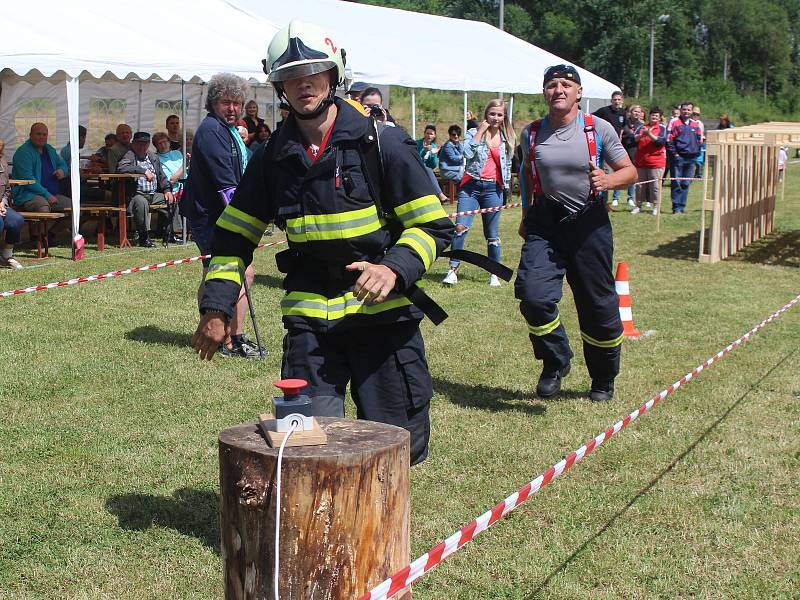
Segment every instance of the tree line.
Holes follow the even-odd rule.
[[[547,0],[516,0],[505,3],[504,30],[618,84],[628,96],[641,97],[647,95],[649,82],[649,54],[651,33],[654,41],[654,82],[662,90],[696,90],[707,83],[717,90],[761,97],[783,112],[794,113],[800,110],[797,88],[800,83],[800,53],[797,45],[800,22],[800,0]],[[366,3],[445,16],[483,21],[497,26],[499,22],[499,0],[360,0]]]

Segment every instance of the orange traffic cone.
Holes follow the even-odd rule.
[[[616,291],[619,297],[619,308],[620,316],[623,326],[623,334],[625,338],[632,339],[638,339],[641,334],[634,326],[632,316],[631,301],[628,274],[628,267],[626,262],[620,262],[618,265],[615,280],[615,285]]]

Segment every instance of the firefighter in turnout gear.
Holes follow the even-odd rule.
[[[623,328],[619,316],[619,307],[612,270],[613,243],[611,225],[602,193],[610,189],[627,187],[636,180],[636,172],[614,129],[603,119],[580,113],[579,103],[582,93],[579,72],[570,65],[556,65],[545,70],[542,93],[549,109],[548,116],[529,125],[522,133],[523,163],[523,219],[519,229],[524,240],[515,288],[521,311],[527,322],[535,357],[544,364],[537,386],[539,397],[552,397],[560,392],[562,378],[568,374],[573,355],[558,309],[565,275],[572,289],[579,319],[584,357],[592,382],[589,396],[592,401],[608,401],[613,398],[614,380],[619,371]],[[604,160],[613,170],[606,174],[601,167]]]
[[[192,341],[202,358],[210,359],[224,338],[244,270],[271,219],[286,231],[289,249],[277,254],[278,269],[286,274],[281,309],[286,333],[283,350],[282,377],[306,379],[316,415],[344,417],[345,388],[349,382],[358,417],[404,427],[411,433],[411,460],[414,465],[426,458],[430,433],[429,408],[433,388],[419,326],[423,313],[412,301],[416,283],[450,243],[455,227],[444,211],[417,154],[415,142],[397,128],[379,128],[349,101],[334,97],[335,88],[344,82],[345,50],[317,26],[293,21],[273,38],[263,67],[279,96],[291,107],[284,126],[253,156],[231,201],[217,222],[210,265],[201,306],[202,317]]]

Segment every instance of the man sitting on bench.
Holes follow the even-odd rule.
[[[15,211],[28,212],[59,212],[65,208],[71,207],[71,198],[60,193],[60,182],[66,175],[68,167],[56,150],[48,142],[48,127],[43,123],[34,123],[30,130],[29,139],[17,148],[13,156],[13,167],[10,179],[25,180],[33,180],[35,183],[14,186],[11,193]],[[50,231],[50,245],[54,245],[53,236],[64,224],[56,224]]]
[[[136,132],[133,137],[131,150],[126,153],[118,165],[117,172],[122,173],[133,173],[145,175],[135,180],[135,184],[129,186],[132,192],[128,205],[128,212],[133,218],[135,227],[139,237],[138,242],[140,247],[153,247],[154,243],[149,237],[150,219],[149,206],[164,206],[163,215],[167,214],[166,205],[175,201],[171,189],[171,185],[162,168],[160,160],[155,152],[150,150],[151,135],[146,132]]]

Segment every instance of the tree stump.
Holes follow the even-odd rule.
[[[357,598],[409,563],[409,433],[402,428],[374,422],[317,417],[328,437],[328,445],[284,448],[281,489],[279,594],[282,600],[341,600]],[[275,488],[278,448],[270,448],[253,422],[228,429],[219,434],[221,549],[223,562],[226,600],[271,600],[274,596]],[[398,598],[411,599],[410,590]]]

